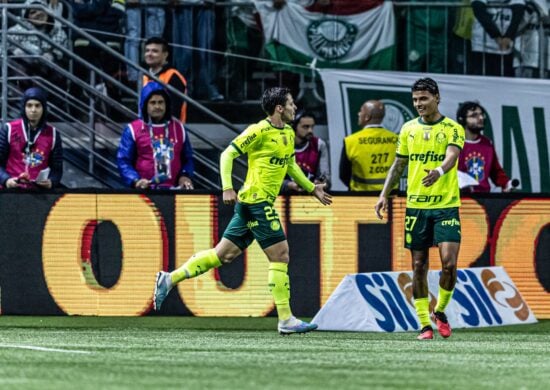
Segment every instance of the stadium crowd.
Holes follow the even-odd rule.
[[[302,6],[305,12],[316,12],[320,15],[357,15],[382,6],[383,1],[373,0],[359,2],[350,0],[273,0],[261,2],[238,0],[227,6],[226,2],[194,0],[176,1],[116,0],[25,0],[27,6],[48,6],[54,15],[64,17],[114,50],[124,54],[129,63],[112,59],[108,51],[100,50],[87,34],[69,34],[56,18],[36,8],[23,9],[19,22],[13,22],[8,32],[8,51],[28,73],[48,72],[44,76],[62,82],[56,74],[24,55],[40,56],[72,70],[82,81],[102,90],[115,101],[123,101],[123,91],[108,79],[91,79],[89,68],[78,61],[67,60],[62,51],[51,45],[48,40],[70,50],[114,79],[139,92],[153,79],[132,64],[141,66],[170,87],[162,91],[163,104],[172,104],[165,112],[175,114],[179,124],[186,122],[186,103],[171,88],[200,100],[216,102],[228,100],[241,101],[246,94],[245,90],[260,61],[250,69],[241,55],[277,59],[277,46],[266,47],[265,15],[260,12],[260,3],[274,14],[288,7]],[[389,61],[373,65],[367,61],[360,62],[357,67],[370,69],[528,77],[548,77],[548,61],[539,56],[540,31],[548,31],[548,3],[540,0],[512,0],[505,3],[488,0],[472,0],[436,5],[415,1],[394,3],[391,15],[397,32]],[[293,124],[296,135],[297,157],[305,159],[301,166],[314,181],[330,183],[326,142],[313,135],[314,113],[300,116]],[[344,159],[340,175],[351,190],[366,190],[360,182],[383,181],[383,175],[367,178],[364,170],[352,171],[362,164],[353,157],[353,139],[346,140],[342,153]],[[128,160],[122,168],[119,154],[119,166],[125,185],[135,186],[140,181]],[[290,71],[286,68],[284,83],[298,91],[296,74],[304,71],[298,67]],[[127,143],[137,142],[127,130],[121,142],[127,158],[137,153]],[[146,102],[134,102],[140,113],[139,123],[152,116],[147,111]],[[72,96],[86,96],[78,83],[67,83]],[[360,125],[368,129],[381,124],[379,118],[374,115],[374,123],[360,117]],[[175,168],[179,170],[191,156],[191,145],[183,148],[189,152]],[[19,80],[21,91],[33,87],[32,82]],[[267,65],[267,71],[272,74],[283,69],[278,65]],[[291,180],[285,180],[285,192],[296,187]],[[146,179],[153,183],[158,179],[158,172]],[[192,184],[181,182],[180,187],[193,188]],[[218,53],[223,53],[229,60],[222,61]],[[177,176],[170,179],[175,187]],[[510,189],[509,179],[503,188]],[[301,119],[308,119],[307,124],[301,124]],[[225,78],[225,88],[219,88]],[[378,104],[378,115],[383,108]]]

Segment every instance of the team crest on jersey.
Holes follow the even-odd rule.
[[[283,143],[286,147],[288,144],[288,139],[286,135],[283,135],[282,138]]]
[[[470,153],[466,156],[465,163],[469,175],[478,181],[484,180],[485,174],[486,163],[482,154],[476,151]]]
[[[436,136],[436,142],[440,144],[445,142],[447,137],[446,138],[446,134],[443,132],[439,132]]]
[[[280,230],[281,226],[279,222],[280,221],[274,220],[273,220],[270,225],[270,226],[273,231],[276,231]]]
[[[44,160],[44,155],[43,153],[39,148],[31,153],[27,156],[26,155],[25,161],[26,165],[30,167],[36,167],[42,164]]]
[[[328,18],[321,20],[317,20],[311,23],[307,29],[307,37],[309,45],[314,52],[324,60],[335,60],[344,57],[352,48],[357,36],[358,30],[357,26],[338,19]]]

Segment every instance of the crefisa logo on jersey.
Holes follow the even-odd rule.
[[[358,30],[356,26],[341,20],[329,18],[312,22],[307,29],[307,36],[308,42],[312,50],[324,60],[336,60],[342,58],[351,50],[356,38]]]

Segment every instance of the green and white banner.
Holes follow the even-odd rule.
[[[548,130],[550,123],[550,80],[429,74],[402,72],[335,70],[320,70],[325,91],[331,152],[331,169],[333,173],[333,190],[343,190],[347,189],[337,178],[338,167],[344,137],[358,130],[357,114],[364,101],[371,99],[382,100],[386,106],[386,115],[383,126],[398,133],[403,123],[417,116],[412,104],[411,87],[415,80],[422,77],[430,77],[438,82],[441,96],[440,112],[445,115],[454,119],[459,103],[476,99],[487,111],[486,129],[483,133],[493,140],[501,164],[510,177],[520,179],[520,190],[527,192],[550,192],[550,174]]]
[[[387,1],[373,2],[373,7],[363,12],[349,15],[343,14],[312,12],[295,3],[289,2],[280,10],[275,10],[271,1],[255,1],[254,3],[261,19],[268,54],[274,60],[302,65],[310,64],[315,58],[317,67],[392,69],[394,58],[395,26],[392,2]],[[287,70],[296,70],[290,66]]]

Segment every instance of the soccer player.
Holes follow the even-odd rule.
[[[405,247],[411,250],[413,269],[413,292],[415,309],[421,325],[421,331],[417,338],[420,340],[433,339],[433,331],[430,320],[428,283],[427,278],[429,266],[429,248],[435,244],[438,246],[442,267],[439,283],[439,291],[437,303],[431,315],[440,335],[445,338],[451,336],[451,329],[444,311],[451,299],[456,281],[457,258],[461,239],[459,212],[460,200],[457,172],[457,161],[465,140],[464,129],[456,122],[442,115],[439,111],[440,94],[437,83],[429,78],[421,78],[412,85],[412,103],[420,116],[402,125],[397,146],[396,158],[389,172],[375,207],[375,212],[379,219],[383,218],[381,211],[387,211],[389,194],[408,164],[408,182],[405,224]]]
[[[276,87],[265,90],[262,99],[262,108],[269,117],[255,124],[251,125],[231,142],[221,155],[220,168],[224,205],[235,205],[235,212],[219,243],[212,249],[196,253],[180,268],[170,273],[161,271],[157,274],[154,298],[154,310],[159,310],[162,303],[174,285],[184,280],[196,277],[211,269],[232,261],[238,256],[256,239],[270,262],[268,278],[269,287],[274,299],[279,319],[278,330],[280,334],[305,333],[316,329],[317,325],[301,321],[293,316],[289,305],[290,297],[289,278],[287,273],[289,260],[289,247],[277,213],[273,206],[287,172],[303,189],[317,198],[322,205],[332,204],[332,197],[324,191],[325,183],[315,184],[309,181],[295,161],[294,131],[288,124],[294,119],[296,108],[289,89]],[[233,160],[243,154],[248,154],[248,170],[245,182],[237,196],[232,184],[232,172]]]

